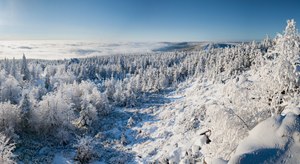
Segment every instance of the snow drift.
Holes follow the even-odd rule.
[[[299,114],[292,113],[288,113],[284,116],[279,115],[271,117],[259,124],[253,129],[249,132],[249,136],[244,139],[238,146],[234,155],[230,160],[229,163],[235,164],[236,163],[298,163],[300,160],[300,119]]]

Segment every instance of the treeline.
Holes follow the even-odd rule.
[[[1,105],[6,107],[0,108],[3,112],[2,116],[4,121],[0,127],[2,130],[15,129],[24,130],[20,125],[25,126],[40,133],[47,133],[48,135],[61,134],[53,131],[70,129],[91,126],[104,115],[109,113],[114,107],[131,107],[139,105],[139,101],[145,93],[158,92],[170,88],[175,88],[179,83],[191,78],[207,78],[215,81],[220,82],[237,75],[253,66],[260,64],[260,59],[272,44],[271,40],[267,39],[261,43],[241,44],[230,48],[212,49],[200,51],[173,52],[136,55],[125,55],[103,56],[89,58],[52,61],[40,60],[27,60],[24,54],[22,60],[6,59],[0,62],[1,69],[0,76],[0,97]],[[15,123],[8,123],[10,119]],[[11,110],[7,111],[8,105]]]

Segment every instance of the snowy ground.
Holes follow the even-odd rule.
[[[224,93],[219,90],[224,90],[228,84],[214,84],[205,81],[203,82],[196,81],[181,85],[177,91],[167,91],[163,93],[146,95],[143,106],[136,108],[118,109],[103,120],[102,133],[95,135],[100,138],[105,138],[102,143],[101,158],[103,160],[94,163],[147,163],[156,161],[173,163],[193,163],[197,162],[220,163],[226,162],[233,163],[248,163],[254,160],[258,162],[272,162],[294,163],[299,161],[298,153],[300,149],[299,138],[299,109],[287,110],[287,116],[277,116],[271,117],[259,124],[256,128],[246,126],[243,118],[239,118],[239,115],[229,108],[231,102],[227,102]],[[54,163],[65,163],[72,162],[75,153],[64,150],[63,153],[58,153],[54,158]],[[247,80],[238,83],[247,83]]]
[[[295,109],[290,113],[285,116],[277,116],[271,117],[264,121],[256,127],[247,127],[246,119],[240,118],[238,114],[230,108],[230,104],[224,97],[224,93],[219,91],[227,87],[225,84],[213,84],[209,82],[198,82],[198,81],[179,87],[182,89],[164,94],[155,94],[148,97],[149,101],[140,108],[130,108],[125,110],[118,110],[107,120],[113,120],[114,123],[101,134],[111,139],[106,148],[112,147],[111,151],[107,152],[103,158],[106,162],[115,162],[146,163],[158,161],[163,163],[167,162],[172,163],[191,163],[200,162],[217,163],[221,162],[238,163],[251,163],[252,159],[258,162],[298,163],[299,159],[298,154],[300,149],[299,140],[299,113],[299,109]],[[132,117],[133,121],[129,125],[128,120]],[[122,134],[125,138],[122,142]]]
[[[140,106],[133,108],[118,108],[101,120],[99,133],[93,135],[100,143],[97,148],[100,161],[95,161],[92,163],[149,163],[153,162],[170,163],[231,163],[261,163],[265,162],[270,163],[296,163],[300,160],[298,156],[300,152],[300,132],[299,107],[288,107],[283,111],[283,115],[277,115],[271,116],[268,110],[257,109],[247,110],[247,105],[255,103],[257,100],[250,98],[255,96],[256,90],[252,88],[255,84],[259,82],[258,78],[251,70],[244,74],[232,79],[228,79],[225,83],[212,83],[211,81],[201,80],[188,81],[180,84],[177,90],[167,90],[156,93],[150,93],[146,95],[140,101]],[[26,153],[22,153],[22,159],[26,159],[31,156],[38,162],[47,162],[51,161],[55,164],[70,163],[74,163],[75,150],[71,146],[70,148],[56,149],[56,152],[51,151],[51,144],[40,144],[44,141],[31,141],[31,146],[27,145]],[[246,94],[247,103],[243,102],[243,99]],[[240,107],[236,109],[236,104]],[[23,152],[26,150],[19,150]]]

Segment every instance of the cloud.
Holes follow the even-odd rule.
[[[102,52],[98,50],[88,49],[75,49],[71,52],[74,52],[76,54],[85,56],[86,55],[94,53],[100,53]]]
[[[33,49],[33,47],[25,46],[21,46],[17,48],[21,49]]]
[[[0,58],[21,58],[23,53],[25,53],[27,58],[44,59],[62,59],[86,57],[95,56],[107,55],[124,54],[128,54],[141,53],[152,52],[157,49],[161,48],[167,45],[166,43],[135,43],[131,42],[119,43],[105,43],[86,41],[68,41],[42,40],[32,40],[30,41],[0,41],[1,52],[0,53]]]

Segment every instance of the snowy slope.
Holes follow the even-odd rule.
[[[286,110],[282,112],[284,114],[289,113],[285,116],[271,116],[270,110],[265,108],[262,102],[257,100],[259,86],[263,84],[256,72],[251,70],[235,78],[228,80],[225,84],[219,83],[213,83],[202,79],[198,81],[188,82],[180,87],[179,92],[173,92],[166,97],[172,101],[157,107],[146,109],[145,112],[151,113],[153,120],[147,120],[134,129],[141,132],[138,136],[152,138],[144,142],[140,142],[132,144],[131,149],[136,155],[134,162],[145,163],[157,161],[164,162],[186,163],[201,162],[216,163],[229,161],[229,163],[250,163],[254,160],[258,162],[264,162],[271,163],[276,162],[295,163],[299,160],[297,155],[299,152],[299,108],[293,106],[293,102],[287,102]],[[254,103],[259,107],[261,102],[261,108],[247,109]]]
[[[300,122],[300,117],[294,113],[289,113],[284,116],[275,116],[264,121],[257,126],[249,132],[249,136],[244,139],[238,146],[234,155],[230,160],[229,163],[298,163],[300,160]]]
[[[152,108],[145,110],[153,112],[154,121],[146,120],[141,125],[133,129],[140,131],[139,137],[148,137],[152,139],[143,142],[139,142],[131,145],[131,149],[136,155],[133,163],[145,163],[157,161],[163,162],[186,163],[203,162],[214,163],[225,162],[230,159],[229,163],[253,163],[251,162],[260,163],[264,162],[271,163],[297,163],[299,160],[298,154],[300,149],[299,138],[299,133],[300,127],[299,120],[299,116],[294,113],[289,113],[285,116],[273,116],[260,123],[251,130],[246,127],[243,119],[227,107],[229,103],[225,102],[226,98],[219,91],[227,87],[224,85],[217,85],[206,82],[195,82],[179,93],[170,93],[167,97],[174,100],[169,103],[156,108]],[[268,116],[261,116],[261,119]]]

